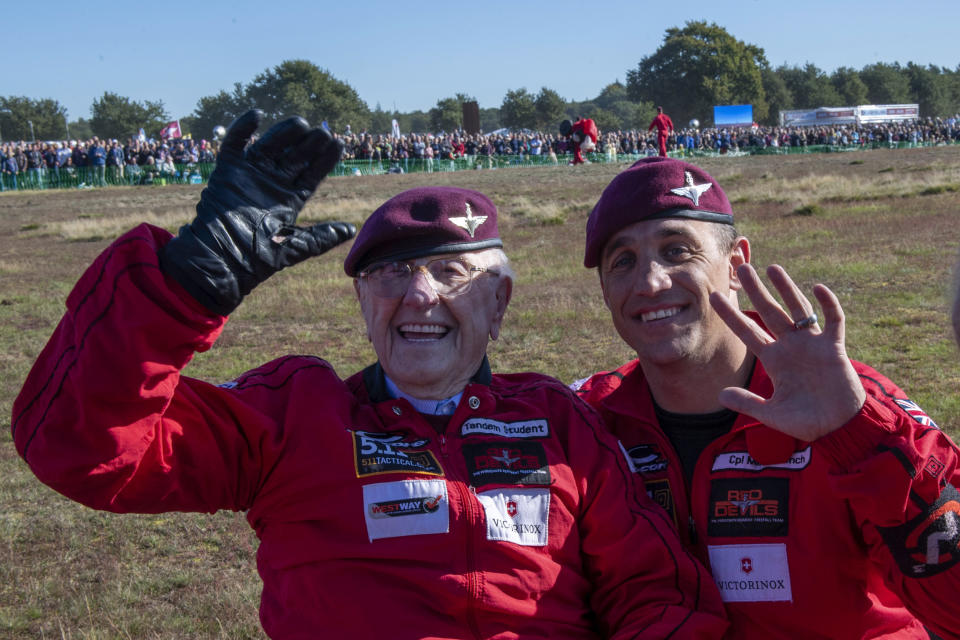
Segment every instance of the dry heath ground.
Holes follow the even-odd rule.
[[[0,638],[263,638],[257,618],[259,587],[254,558],[257,541],[240,513],[121,516],[92,511],[63,499],[36,481],[15,452],[9,434],[11,404],[19,386],[62,313],[65,297],[87,264],[117,235],[143,221],[173,230],[190,219],[200,186],[168,186],[0,194],[0,415]],[[779,262],[807,292],[819,281],[837,292],[846,313],[849,353],[892,378],[955,438],[960,430],[960,359],[951,338],[948,315],[951,270],[957,253],[960,212],[960,147],[928,149],[697,160],[723,184],[735,206],[738,229],[752,239],[755,265]],[[489,195],[501,210],[501,232],[518,277],[504,332],[489,352],[496,371],[537,370],[569,381],[625,362],[631,354],[614,332],[600,297],[596,274],[581,267],[585,218],[602,189],[624,165],[589,165],[429,174],[346,177],[327,180],[305,210],[302,222],[341,218],[358,223],[381,202],[403,189],[425,185],[453,185],[478,189]],[[256,364],[289,352],[325,356],[344,377],[374,360],[349,281],[340,270],[345,247],[278,275],[256,290],[234,315],[214,349],[195,358],[186,374],[212,381],[227,381]]]

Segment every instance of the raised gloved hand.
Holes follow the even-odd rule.
[[[160,251],[160,266],[210,311],[223,315],[231,313],[251,290],[279,270],[325,252],[352,237],[357,231],[352,224],[342,222],[322,223],[306,228],[295,226],[297,215],[320,182],[339,161],[341,146],[324,128],[310,129],[304,118],[296,117],[277,123],[253,144],[246,146],[264,116],[259,110],[250,110],[233,122],[226,133],[215,168],[196,208],[197,217]]]

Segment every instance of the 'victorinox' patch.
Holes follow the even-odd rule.
[[[494,541],[505,541],[525,546],[546,546],[548,541],[548,529],[550,494],[549,489],[516,489],[490,491],[476,494],[477,498],[483,506],[487,523],[487,539]]]
[[[785,543],[770,544],[718,545],[707,546],[712,573],[724,602],[792,602],[792,589]]]

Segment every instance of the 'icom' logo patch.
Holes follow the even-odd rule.
[[[656,446],[651,444],[641,444],[632,447],[627,450],[627,454],[635,473],[645,474],[653,474],[665,471],[668,465],[668,461]]]

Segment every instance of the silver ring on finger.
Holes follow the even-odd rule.
[[[818,321],[818,317],[816,313],[812,313],[812,314],[800,320],[794,322],[793,326],[795,330],[799,330],[809,328],[816,325]]]

